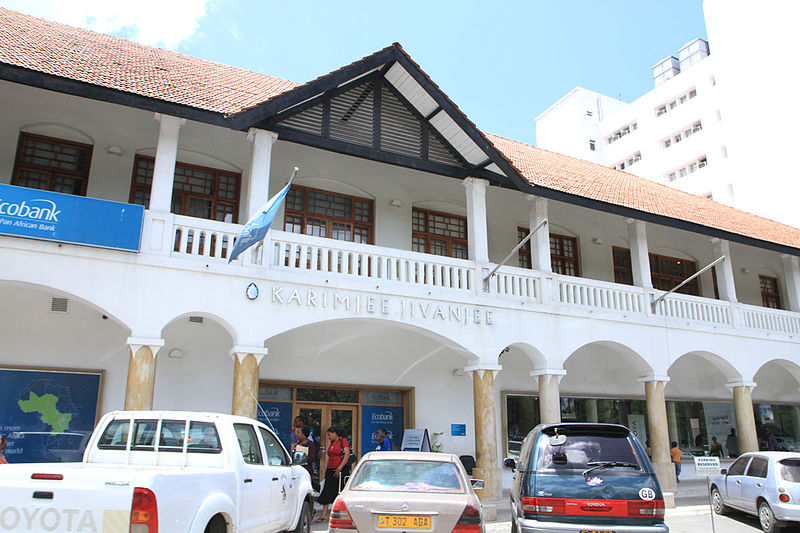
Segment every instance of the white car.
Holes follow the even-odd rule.
[[[758,517],[762,530],[768,533],[779,531],[791,522],[795,526],[800,520],[800,453],[788,452],[754,452],[742,454],[728,469],[723,469],[720,475],[712,478],[711,489],[712,505],[715,513],[724,514],[730,509],[735,509]]]

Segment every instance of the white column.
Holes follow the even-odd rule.
[[[635,286],[651,289],[653,287],[651,277],[649,258],[645,225],[644,221],[628,218],[624,219],[627,227],[630,249],[633,281]]]
[[[247,217],[244,222],[254,215],[257,210],[266,203],[269,198],[270,168],[271,164],[272,148],[278,137],[277,133],[250,127],[247,137],[253,144],[248,187]]]
[[[713,238],[711,240],[715,260],[724,254],[726,256],[726,260],[718,264],[714,268],[716,273],[717,285],[720,299],[732,302],[737,302],[736,292],[734,282],[732,260],[730,253],[729,241]]]
[[[469,255],[469,259],[481,263],[488,263],[488,246],[487,223],[485,194],[489,181],[478,178],[470,177],[463,180],[466,189],[467,201],[468,250]]]
[[[560,382],[566,373],[565,369],[552,368],[532,371],[529,375],[538,378],[539,403],[540,415],[540,423],[561,423]]]
[[[169,213],[171,208],[175,167],[176,162],[180,127],[185,124],[185,119],[156,113],[155,118],[160,122],[159,135],[153,173],[149,209],[153,211]]]
[[[532,269],[547,272],[552,272],[549,233],[549,224],[538,229],[536,233],[530,238],[531,262]],[[529,229],[533,229],[544,220],[548,218],[548,202],[546,198],[529,195],[527,197],[529,204]]]
[[[798,257],[785,254],[781,256],[786,284],[786,290],[788,302],[788,309],[795,312],[800,312],[800,268],[798,268]]]

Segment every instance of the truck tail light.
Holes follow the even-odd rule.
[[[354,530],[356,529],[345,503],[342,499],[337,498],[333,504],[330,516],[329,525],[329,529],[350,529]]]
[[[481,524],[481,518],[479,506],[473,502],[469,502],[466,506],[459,519],[452,531],[452,533],[481,533],[482,529]]]
[[[522,497],[522,509],[524,514],[529,515],[541,514],[558,515],[565,515],[566,503],[564,499],[554,498]]]
[[[136,487],[134,490],[131,508],[130,521],[130,533],[158,533],[158,521],[157,504],[155,495],[151,490],[144,488]]]
[[[664,500],[652,500],[650,501],[629,501],[627,505],[628,516],[633,517],[640,517],[644,516],[653,517],[663,517],[665,514]]]

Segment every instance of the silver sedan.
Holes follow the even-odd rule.
[[[768,533],[779,531],[789,524],[800,522],[800,453],[788,452],[754,452],[741,455],[727,470],[723,469],[720,475],[713,478],[711,485],[711,495],[713,508],[716,514],[724,514],[732,508],[758,517],[762,530]]]
[[[483,533],[483,524],[480,503],[473,490],[473,482],[478,489],[483,483],[470,480],[458,457],[449,454],[416,452],[371,452],[362,457],[352,475],[333,504],[329,524],[330,532],[335,533],[339,530],[355,530],[362,532],[479,533]]]

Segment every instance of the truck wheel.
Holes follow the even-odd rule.
[[[227,533],[227,527],[225,519],[220,515],[218,514],[214,516],[206,527],[204,533]]]
[[[312,516],[312,512],[310,504],[308,501],[304,501],[300,516],[296,527],[291,533],[311,533]]]

